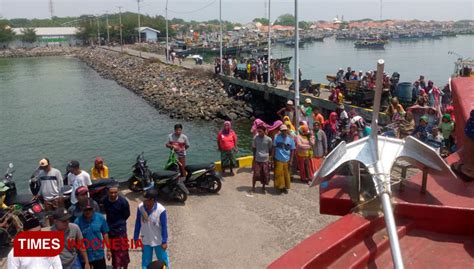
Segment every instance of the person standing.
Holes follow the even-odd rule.
[[[300,121],[304,121],[308,123],[308,124],[312,124],[312,115],[313,113],[312,102],[310,98],[306,98],[304,104],[299,107],[301,115],[300,120]]]
[[[313,120],[313,124],[314,126],[314,122],[318,121],[320,124],[321,127],[323,125],[325,121],[324,117],[320,112],[318,107],[314,107],[313,110],[313,116],[312,114]]]
[[[186,172],[185,168],[186,164],[186,150],[190,147],[188,137],[184,134],[182,132],[183,126],[180,124],[176,124],[174,127],[174,133],[170,134],[168,137],[168,141],[166,145],[165,146],[170,149],[174,150],[177,155],[179,163],[180,172],[182,177],[186,177]]]
[[[77,189],[82,186],[87,186],[85,187],[92,185],[91,178],[90,180],[90,175],[86,172],[80,169],[80,165],[78,161],[74,160],[71,160],[68,165],[68,169],[70,173],[68,175],[68,184],[72,186],[71,201],[72,205],[77,203],[76,192]]]
[[[312,179],[314,172],[312,164],[312,151],[311,136],[307,125],[304,124],[298,128],[298,134],[296,137],[296,151],[297,163],[298,169],[300,173],[300,180],[304,182],[309,183]]]
[[[233,168],[237,166],[237,161],[235,155],[238,151],[237,144],[238,139],[236,133],[232,130],[230,121],[225,121],[224,124],[223,129],[219,132],[217,136],[217,140],[218,148],[221,154],[221,161],[222,173],[225,173],[225,168],[229,168],[231,176],[234,176]]]
[[[100,212],[100,210],[99,206],[96,201],[95,201],[91,198],[89,196],[88,188],[85,186],[81,186],[76,189],[75,194],[77,199],[77,203],[72,205],[68,208],[68,212],[71,216],[71,221],[73,221],[80,216],[81,216],[84,209],[87,204],[91,204],[93,208],[94,212]]]
[[[312,142],[313,157],[312,158],[313,167],[314,171],[318,171],[321,165],[324,158],[324,156],[326,156],[328,152],[328,147],[327,138],[325,133],[321,128],[321,124],[318,120],[313,123],[313,134],[311,138]]]
[[[257,128],[257,135],[253,139],[252,147],[253,153],[253,173],[252,188],[252,192],[255,192],[255,185],[258,180],[262,183],[262,190],[265,194],[265,186],[269,183],[270,177],[270,170],[269,159],[272,148],[272,139],[265,134],[266,130],[265,126],[259,125]]]
[[[63,208],[58,208],[53,215],[54,221],[54,225],[51,227],[51,231],[60,231],[64,233],[64,247],[62,251],[59,256],[64,269],[82,269],[82,267],[77,254],[79,252],[82,258],[85,262],[85,269],[90,269],[87,253],[86,253],[85,249],[80,248],[76,248],[72,246],[68,246],[69,241],[73,240],[80,243],[83,238],[80,228],[75,224],[69,222],[71,215]]]
[[[156,201],[158,193],[155,189],[148,189],[144,195],[144,200],[138,207],[134,232],[134,240],[138,240],[140,236],[143,244],[142,263],[142,269],[146,269],[148,264],[152,263],[153,251],[155,252],[157,259],[165,263],[169,269],[169,260],[167,252],[167,241],[168,237],[167,228],[167,216],[165,207]]]
[[[283,121],[283,117],[288,116],[294,126],[295,124],[295,110],[294,105],[292,100],[288,100],[285,107],[281,109],[277,112],[277,114]]]
[[[88,241],[90,244],[94,244],[94,247],[90,247],[86,249],[87,253],[88,259],[89,264],[92,269],[106,269],[106,264],[104,250],[104,244],[98,244],[93,242],[108,242],[109,240],[108,236],[109,228],[105,219],[101,213],[94,212],[92,204],[88,203],[85,207],[81,216],[74,221],[75,224],[79,226],[83,235],[84,239]],[[83,268],[87,262],[84,258],[79,257]],[[107,252],[107,259],[110,261],[111,255],[110,249],[108,247]]]
[[[100,157],[96,157],[94,164],[94,166],[91,170],[91,176],[92,180],[107,179],[109,179],[109,169],[104,163],[103,159]]]
[[[61,259],[59,255],[52,257],[23,257],[14,255],[14,248],[12,248],[8,255],[7,260],[7,268],[10,269],[62,269]],[[22,221],[23,231],[41,231],[41,226],[39,220],[31,214],[27,213],[26,212],[24,221]]]
[[[109,227],[109,239],[115,239],[119,242],[117,247],[111,250],[112,258],[112,265],[114,269],[127,269],[130,259],[127,244],[123,245],[123,239],[127,242],[127,220],[130,215],[130,208],[128,200],[118,194],[119,188],[118,184],[108,188],[108,196],[103,202],[107,223]]]
[[[290,178],[290,167],[293,161],[295,147],[295,143],[293,139],[289,136],[289,131],[286,125],[281,125],[280,129],[280,133],[275,138],[273,142],[272,156],[274,161],[274,173],[275,177],[274,184],[275,188],[281,193],[287,193],[291,183]]]
[[[45,211],[52,211],[59,207],[62,203],[60,195],[60,191],[63,186],[63,179],[60,171],[52,167],[48,158],[40,159],[39,168],[38,179],[40,182],[40,188],[39,195],[43,197],[44,201]],[[53,222],[53,217],[48,217],[51,226]]]

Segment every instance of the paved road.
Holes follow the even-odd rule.
[[[319,193],[317,188],[309,188],[306,184],[294,183],[288,194],[278,195],[270,187],[267,194],[261,194],[259,187],[256,194],[250,194],[251,176],[247,169],[241,169],[237,175],[231,178],[226,178],[222,189],[218,195],[196,194],[189,197],[185,205],[164,203],[169,215],[169,254],[173,268],[263,268],[288,250],[313,233],[319,230],[338,218],[319,214]],[[131,200],[133,221],[136,213],[136,206],[140,199],[133,192],[126,195]],[[135,256],[133,264],[139,263],[139,257]],[[132,230],[132,222],[129,222],[129,235]]]

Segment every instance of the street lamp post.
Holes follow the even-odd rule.
[[[168,64],[169,60],[169,43],[168,22],[168,0],[166,0],[165,14],[166,20],[166,47],[165,51],[166,61]]]
[[[300,123],[299,122],[299,117],[298,108],[300,104],[299,99],[300,99],[299,92],[299,45],[298,16],[298,0],[295,0],[295,53],[295,68],[294,72],[295,92],[295,109],[296,107],[295,120],[296,124]]]
[[[270,9],[271,0],[269,0],[268,7],[268,58],[267,56],[268,65],[267,63],[268,69],[268,73],[267,82],[270,86],[271,84],[271,24],[272,26],[271,19],[271,14],[270,16],[271,7]]]
[[[119,11],[119,21],[120,33],[120,37],[121,51],[123,51],[123,44],[122,29],[122,24],[121,13],[122,15],[121,11],[122,7],[120,6],[118,7]]]
[[[96,16],[97,26],[97,32],[98,44],[99,48],[101,46],[100,35],[100,30],[99,19],[99,15]]]
[[[141,43],[141,35],[140,31],[141,23],[140,6],[140,1],[143,1],[141,0],[137,0],[138,10],[138,30],[137,28],[138,32],[138,42]]]
[[[108,11],[106,11],[106,26],[107,40],[107,44],[109,47],[110,43],[110,39],[109,26]]]
[[[219,0],[219,11],[220,29],[220,33],[219,37],[220,45],[220,73],[222,76],[223,72],[223,43],[222,38],[223,40],[222,34],[223,36],[222,18],[222,0]]]

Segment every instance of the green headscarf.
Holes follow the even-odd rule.
[[[449,122],[451,122],[451,115],[449,114],[444,114],[442,118],[443,119],[448,119]]]

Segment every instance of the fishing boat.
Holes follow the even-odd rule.
[[[380,137],[377,144],[366,144],[366,141],[349,143],[341,146],[347,150],[332,156],[334,151],[329,154],[317,173],[315,178],[332,170],[325,170],[336,162],[349,161],[353,175],[334,172],[320,184],[320,213],[325,214],[343,216],[306,239],[272,263],[268,268],[416,268],[472,268],[474,259],[474,182],[463,181],[449,169],[449,165],[460,160],[462,155],[458,151],[444,160],[435,158],[432,150],[428,149],[413,138],[409,137],[401,141],[385,139]],[[474,78],[465,73],[460,77],[458,73],[448,81],[452,91],[456,117],[456,127],[457,147],[461,148],[465,142],[464,135],[464,127],[472,109],[474,97]],[[383,184],[375,187],[369,171],[383,170],[387,171],[375,175],[376,181],[390,175],[391,156],[398,156],[395,165],[402,171],[398,179],[391,178],[388,184]],[[381,195],[373,194],[380,186],[391,195],[389,203],[393,209],[392,219],[386,214],[380,212]],[[421,171],[407,178],[407,171],[412,165],[420,167]],[[366,163],[377,155],[384,164],[380,166]],[[368,173],[361,173],[359,161],[351,161],[349,156],[368,164],[365,169]],[[398,149],[391,148],[392,143],[399,144]],[[371,151],[375,154],[351,154]],[[393,229],[389,229],[389,223],[393,224]],[[376,136],[367,140],[377,139]],[[457,66],[456,71],[461,69]]]
[[[359,40],[354,43],[355,48],[359,48],[378,49],[384,49],[384,47],[386,43],[386,41],[380,40]]]

